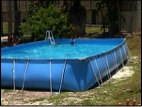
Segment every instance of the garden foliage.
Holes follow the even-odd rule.
[[[52,30],[54,37],[60,37],[58,38],[67,37],[71,37],[73,34],[73,29],[74,29],[72,25],[70,23],[69,25],[68,18],[68,13],[64,13],[59,10],[58,8],[53,5],[51,5],[47,8],[40,7],[38,11],[33,13],[33,15],[29,17],[26,17],[26,22],[22,23],[20,27],[20,31],[24,34],[29,35],[28,37],[29,41],[34,41],[34,40],[38,41],[39,40],[43,40],[45,37],[46,30]],[[22,36],[21,39],[23,39],[26,37]]]

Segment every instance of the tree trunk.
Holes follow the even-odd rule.
[[[11,1],[7,1],[8,14],[8,36],[12,36],[12,6]]]
[[[2,5],[2,0],[1,2],[1,37],[3,34],[3,18]]]
[[[133,30],[133,26],[134,14],[134,10],[135,6],[134,8],[135,4],[135,1],[133,1],[131,2],[132,6],[131,17],[131,27],[130,32],[132,36]]]
[[[17,0],[12,1],[14,2],[14,37],[15,37],[19,36],[19,32],[20,20],[20,12],[18,10]]]
[[[62,12],[68,12],[70,7],[69,8],[69,4],[67,0],[64,0],[63,4],[61,8]]]
[[[110,5],[107,6],[108,12],[108,17],[110,25],[110,31],[109,36],[111,37],[115,36],[115,33],[116,35],[119,31],[119,18],[118,14],[119,16],[118,7],[117,3],[114,2],[116,1],[113,1],[109,3],[111,5],[109,6]],[[110,6],[111,6],[111,7],[110,8]]]
[[[79,0],[75,0],[73,3],[72,7],[70,9],[69,14],[70,20],[72,24],[75,28],[75,32],[76,34],[74,35],[79,36],[83,36],[85,34],[85,30],[86,18],[86,11],[85,7],[81,6],[81,1]]]
[[[7,1],[7,5],[8,15],[8,40],[10,47],[12,44],[12,6],[11,1]]]
[[[118,34],[120,37],[121,25],[120,12],[120,5],[119,0],[117,0],[117,4],[118,14]]]

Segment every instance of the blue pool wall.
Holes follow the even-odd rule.
[[[1,86],[4,87],[13,88],[13,77],[15,81],[15,87],[18,89],[22,89],[24,79],[25,77],[24,88],[25,89],[34,89],[45,90],[49,90],[51,89],[50,82],[50,70],[52,71],[51,75],[52,79],[52,87],[54,91],[58,91],[60,87],[61,83],[61,79],[63,70],[65,65],[65,61],[66,61],[66,65],[63,78],[62,85],[62,90],[79,91],[83,91],[88,89],[97,83],[96,77],[94,75],[96,74],[98,80],[101,81],[101,79],[109,75],[109,70],[111,72],[121,65],[127,58],[128,54],[128,50],[125,38],[117,39],[111,39],[111,43],[118,44],[115,48],[107,52],[98,54],[98,55],[93,56],[89,56],[85,58],[71,59],[43,59],[39,60],[35,59],[1,59]],[[90,44],[95,42],[98,43],[102,44],[103,41],[104,43],[104,39],[99,39],[99,41],[95,41],[91,39],[81,40],[83,39],[79,39],[75,41],[77,45],[77,43],[85,43]],[[28,46],[37,45],[45,43],[51,43],[48,41],[38,41],[40,42],[26,44],[27,47]],[[62,43],[66,43],[68,44],[70,40],[68,39],[59,39],[55,42]],[[17,49],[26,46],[22,43],[21,45],[13,47],[11,47],[11,49]],[[7,48],[2,48],[2,51],[8,51],[10,48],[6,49]],[[26,74],[26,76],[24,77],[27,64],[28,61],[28,66]],[[110,40],[106,39],[105,44],[107,43],[110,44]],[[13,72],[14,60],[15,62],[15,70],[13,74]],[[109,69],[108,71],[108,67],[107,62],[109,65]],[[93,67],[93,69],[92,70],[91,63]],[[99,74],[100,72],[101,76]],[[96,64],[97,61],[97,66]]]

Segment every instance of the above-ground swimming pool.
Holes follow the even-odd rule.
[[[106,77],[108,80],[112,75],[113,71],[117,71],[120,66],[127,62],[128,56],[128,49],[125,38],[113,38],[109,39],[76,39],[74,45],[70,44],[70,39],[57,39],[56,42],[60,44],[52,45],[49,40],[41,41],[23,44],[11,47],[1,48],[1,87],[3,88],[24,89],[41,90],[60,91],[64,90],[69,91],[83,91],[88,89],[92,87],[97,84],[97,85],[101,85]]]

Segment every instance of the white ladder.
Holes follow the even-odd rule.
[[[53,34],[51,30],[47,30],[46,33],[45,39],[43,40],[45,40],[49,39],[52,45],[55,45],[56,44],[55,41]],[[47,35],[48,33],[48,37]]]

